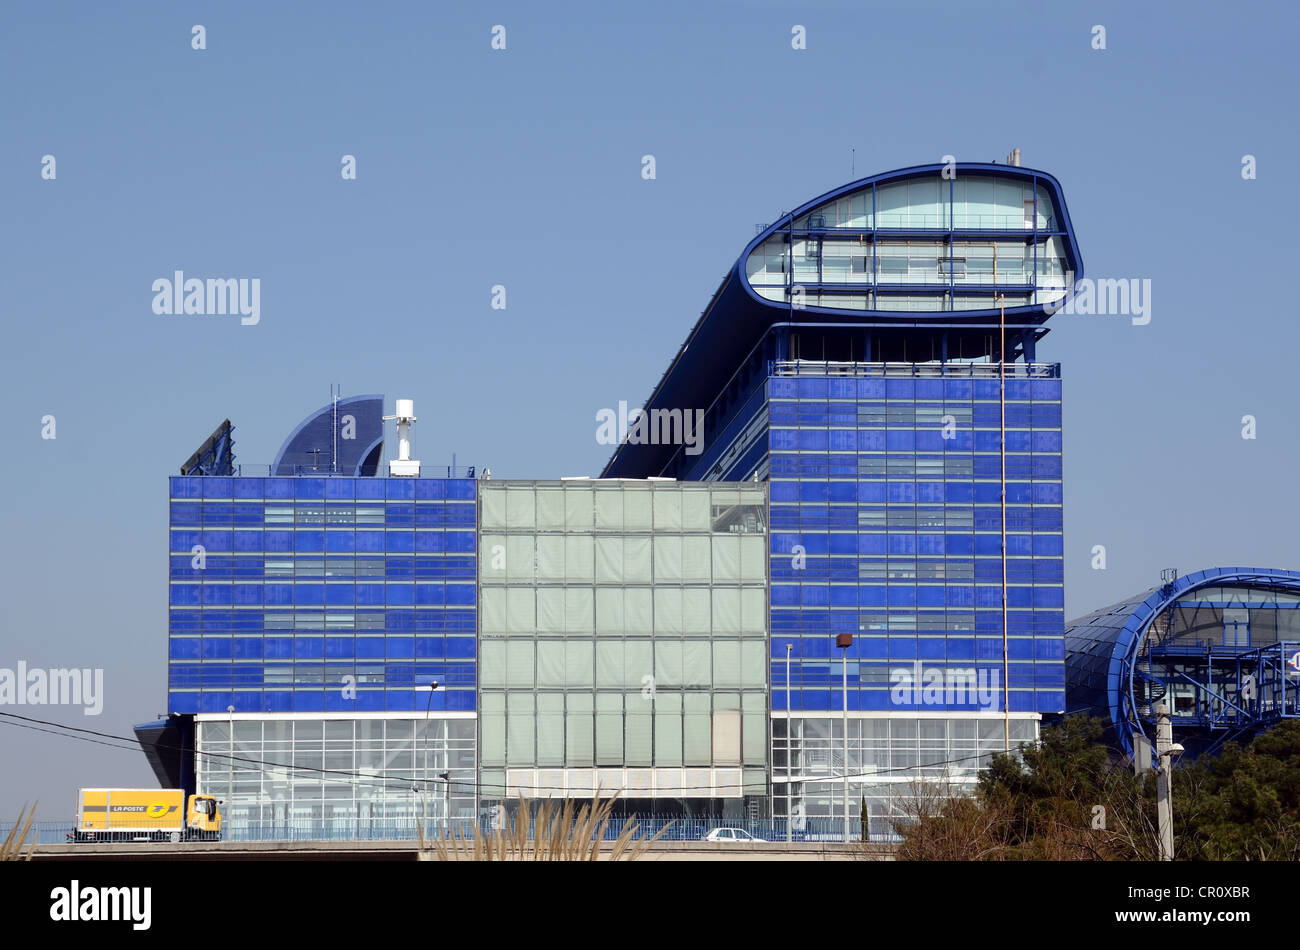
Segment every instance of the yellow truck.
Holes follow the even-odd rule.
[[[81,789],[78,796],[76,825],[69,837],[74,841],[145,841],[220,840],[222,820],[217,801],[213,796],[189,795],[178,789],[100,789]]]

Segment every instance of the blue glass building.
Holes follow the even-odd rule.
[[[1064,711],[1061,375],[1059,365],[1036,362],[1036,344],[1083,268],[1060,186],[1051,176],[1012,165],[919,166],[868,178],[814,199],[765,228],[748,244],[724,280],[603,473],[607,476],[770,481],[770,664],[774,815],[829,816],[866,796],[874,811],[888,811],[891,790],[924,775],[968,783],[990,754],[1036,735],[1040,717]],[[676,417],[703,419],[704,437],[695,446],[670,436]],[[835,646],[841,633],[853,636],[847,649]]]

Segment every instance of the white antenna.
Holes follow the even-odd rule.
[[[413,399],[395,399],[395,415],[383,417],[384,421],[396,420],[398,441],[398,458],[389,461],[389,477],[418,477],[420,473],[420,462],[410,458],[410,427],[416,420],[413,409]]]

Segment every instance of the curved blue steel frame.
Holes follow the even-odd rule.
[[[765,299],[754,292],[746,276],[746,263],[752,251],[767,239],[792,228],[795,218],[835,198],[861,189],[937,174],[949,166],[927,163],[862,178],[805,202],[751,239],[723,279],[643,406],[645,411],[676,408],[685,411],[713,406],[718,396],[719,380],[746,374],[746,365],[756,360],[790,359],[789,334],[803,330],[857,341],[853,359],[872,361],[871,346],[886,340],[905,341],[902,361],[947,360],[960,354],[948,348],[963,339],[975,355],[990,358],[1001,316],[1000,310],[875,311],[792,306],[791,302]],[[955,175],[990,175],[1036,183],[1050,196],[1058,223],[1055,230],[874,228],[875,234],[895,237],[991,239],[1050,235],[1063,239],[1067,263],[1076,281],[1083,278],[1083,263],[1060,183],[1048,173],[1018,166],[983,163],[956,163]],[[1015,361],[1017,346],[1027,362],[1034,360],[1034,342],[1048,331],[1042,324],[1066,301],[1070,287],[1065,298],[1053,305],[1036,304],[1006,308],[1008,361]],[[617,446],[602,472],[602,478],[663,473],[675,449],[661,445],[631,445],[625,440]],[[828,236],[865,230],[826,228],[818,231]]]
[[[842,196],[873,187],[939,174],[952,166],[940,163],[907,167],[860,179],[826,193],[803,204],[763,230],[747,245],[729,274],[730,279],[737,280],[756,303],[785,312],[790,311],[794,322],[811,322],[793,318],[793,313],[814,314],[824,317],[850,317],[852,323],[924,325],[940,323],[997,325],[1002,315],[997,308],[950,311],[850,310],[809,306],[794,309],[788,304],[763,298],[754,291],[745,274],[746,263],[752,252],[769,238],[791,230],[797,218]],[[1047,188],[1062,226],[1046,230],[1034,229],[1029,233],[1055,235],[1065,238],[1068,272],[1078,281],[1084,276],[1082,259],[1059,181],[1046,172],[1017,166],[988,163],[956,163],[954,174],[946,180],[952,183],[967,173],[987,174],[1005,178],[1017,178]],[[1001,228],[975,228],[950,226],[938,228],[902,227],[881,227],[874,222],[871,231],[899,236],[936,237],[956,235],[987,238],[1002,235],[1023,235],[1020,231]],[[1064,296],[1059,303],[1051,307],[1038,304],[1007,308],[1005,316],[1008,327],[1042,323],[1066,302]],[[824,227],[810,230],[832,236],[844,229]]]
[[[353,438],[338,438],[337,443],[338,460],[332,459],[336,443],[334,436],[334,402],[327,404],[309,415],[295,427],[278,451],[270,470],[273,475],[291,475],[308,473],[335,474],[358,477],[369,477],[377,474],[378,448],[383,442],[383,396],[379,393],[340,398],[337,404],[338,416],[351,415],[354,420],[355,430]]]
[[[1300,572],[1277,569],[1233,567],[1205,569],[1179,578],[1159,588],[1154,588],[1067,624],[1065,635],[1067,702],[1068,712],[1087,712],[1107,719],[1124,753],[1132,755],[1134,733],[1147,734],[1135,697],[1135,660],[1152,622],[1168,607],[1191,591],[1208,586],[1231,585],[1270,587],[1300,594]]]

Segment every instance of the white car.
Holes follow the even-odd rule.
[[[719,828],[711,830],[703,840],[714,842],[743,843],[757,843],[766,842],[763,838],[756,837],[739,828]]]

